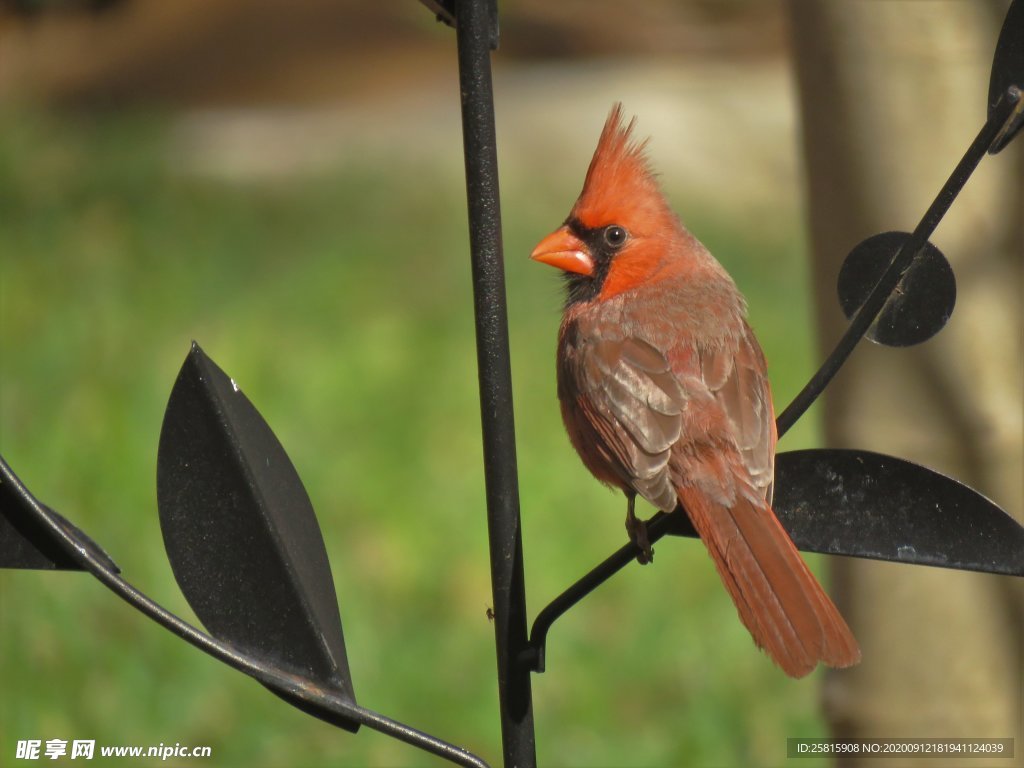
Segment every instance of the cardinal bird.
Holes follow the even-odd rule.
[[[776,431],[764,355],[746,319],[746,302],[727,272],[671,211],[646,160],[645,144],[631,138],[635,120],[623,126],[621,105],[616,104],[604,126],[581,193],[564,224],[540,242],[531,258],[565,271],[566,299],[557,345],[557,390],[567,435],[587,468],[599,481],[623,491],[627,498],[627,527],[644,563],[653,553],[633,509],[636,494],[668,513],[680,503],[706,546],[744,624],[757,644],[791,677],[804,677],[820,661],[835,668],[857,664],[861,651],[844,620],[803,561],[771,507]]]

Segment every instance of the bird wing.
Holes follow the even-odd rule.
[[[606,327],[597,332],[581,332],[572,374],[582,413],[601,439],[604,457],[614,465],[618,477],[660,509],[669,510],[675,508],[675,493],[667,470],[671,451],[685,430],[688,435],[706,435],[723,446],[734,446],[750,487],[770,502],[776,437],[772,404],[763,354],[747,324],[737,344],[708,347],[671,346],[667,355],[646,340],[617,333]]]
[[[743,333],[736,346],[716,346],[698,350],[699,379],[715,399],[725,415],[743,467],[749,475],[751,485],[771,504],[775,447],[777,439],[773,408],[764,355],[749,326],[743,322]]]
[[[688,397],[664,355],[643,339],[612,334],[583,334],[569,373],[573,381],[577,404],[583,416],[600,440],[599,450],[625,488],[631,487],[657,507],[669,511],[675,508],[677,500],[668,469],[671,450],[680,438],[683,412]]]

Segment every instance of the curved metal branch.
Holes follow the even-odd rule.
[[[519,655],[518,662],[534,672],[545,672],[545,655],[547,634],[553,623],[576,604],[636,558],[641,549],[635,544],[629,543],[618,550],[550,602],[537,616],[531,629],[528,647]],[[672,530],[671,522],[681,517],[685,518],[680,506],[671,514],[659,512],[647,522],[647,535],[650,544],[654,544]]]

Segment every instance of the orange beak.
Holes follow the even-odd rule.
[[[531,254],[531,259],[556,267],[563,270],[588,276],[593,275],[594,265],[593,260],[585,244],[572,234],[567,226],[563,226],[544,238],[536,247]]]

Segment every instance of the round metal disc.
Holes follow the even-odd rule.
[[[953,312],[956,296],[956,284],[952,268],[938,248],[928,241],[908,270],[866,335],[870,340],[889,346],[908,346],[920,343],[930,338],[942,329]],[[855,247],[846,258],[839,275],[838,290],[840,303],[847,318],[851,318],[863,304],[903,243],[910,239],[910,233],[888,232],[870,237]]]

